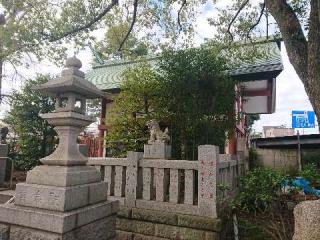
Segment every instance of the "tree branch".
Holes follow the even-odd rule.
[[[233,24],[240,13],[249,2],[249,0],[245,0],[240,6],[240,7],[232,19],[228,26],[227,31],[230,36],[232,40],[232,42],[234,38],[230,30],[232,25]]]
[[[265,0],[266,6],[276,21],[280,29],[287,51],[290,61],[294,67],[297,73],[301,79],[303,83],[306,83],[306,79],[308,78],[308,43],[304,34],[299,20],[291,6],[287,2],[286,0]]]
[[[112,0],[112,1],[109,5],[108,4],[104,10],[90,21],[84,25],[73,29],[62,34],[57,36],[49,36],[43,33],[46,37],[48,37],[49,42],[52,42],[60,40],[63,38],[89,28],[102,19],[114,6],[118,5],[119,0]]]
[[[262,7],[260,13],[259,17],[255,24],[252,25],[249,29],[247,33],[247,38],[251,37],[249,36],[251,31],[260,23],[262,17],[265,10],[266,5],[265,2],[264,2]]]
[[[118,51],[122,51],[121,50],[124,44],[130,35],[133,29],[134,25],[136,21],[137,13],[138,4],[138,0],[135,0],[133,5],[134,7],[133,16],[131,24],[129,29],[126,35],[122,41],[119,46]]]
[[[180,17],[182,10],[187,3],[187,2],[188,1],[184,0],[183,1],[180,8],[178,12],[178,16],[177,20],[179,28],[179,33],[180,33],[182,29],[181,20],[181,15]]]

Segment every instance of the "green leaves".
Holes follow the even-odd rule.
[[[317,165],[313,163],[306,165],[300,173],[300,176],[304,178],[309,181],[311,186],[316,188],[319,189],[320,187],[320,175],[317,168]]]
[[[146,121],[153,118],[157,119],[162,127],[169,127],[172,138],[173,152],[173,158],[195,159],[197,155],[197,146],[201,144],[215,144],[223,147],[227,132],[235,126],[234,108],[235,95],[234,88],[234,82],[224,74],[226,67],[226,60],[216,51],[212,48],[200,48],[176,51],[166,51],[154,66],[143,64],[126,71],[123,76],[124,80],[121,87],[122,91],[116,99],[114,108],[111,113],[110,122],[112,128],[107,139],[109,143],[119,141],[126,142],[123,148],[124,152],[130,150],[142,150],[148,136],[145,125]],[[137,137],[139,144],[136,143],[133,137]],[[134,124],[140,126],[135,128]]]
[[[17,137],[16,148],[17,146],[16,164],[19,169],[28,170],[39,164],[39,159],[51,153],[54,147],[56,134],[52,126],[48,125],[48,123],[39,116],[39,114],[54,111],[54,101],[48,97],[44,97],[32,89],[32,87],[48,81],[49,77],[39,75],[36,79],[27,81],[21,92],[17,92],[13,93],[9,100],[9,103],[11,107],[4,120],[14,132]]]
[[[268,169],[256,168],[240,178],[240,193],[236,200],[236,205],[239,210],[250,212],[264,212],[272,209],[275,199],[279,197],[279,193],[281,189],[281,184],[285,178],[281,173],[274,170]]]

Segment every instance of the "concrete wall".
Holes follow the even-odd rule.
[[[266,149],[258,148],[253,150],[255,152],[250,155],[252,159],[254,166],[259,165],[257,166],[267,167],[275,169],[292,170],[298,170],[298,153],[297,149]],[[320,149],[301,149],[301,158],[302,166],[312,163],[314,163],[320,168]]]
[[[257,157],[256,161],[257,165],[265,167],[267,167],[275,169],[283,169],[287,170],[294,169],[298,169],[298,157],[297,150],[295,149],[256,149]]]

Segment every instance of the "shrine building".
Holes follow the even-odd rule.
[[[275,111],[276,97],[276,79],[283,69],[280,51],[280,42],[263,42],[258,44],[258,48],[267,50],[265,56],[251,61],[247,61],[239,66],[228,71],[228,74],[239,83],[235,87],[235,91],[239,91],[244,88],[243,96],[235,101],[235,105],[236,113],[240,116],[237,120],[234,133],[229,137],[225,151],[228,154],[234,154],[238,151],[242,151],[245,147],[246,131],[246,115],[251,114],[270,114]],[[108,134],[108,130],[112,127],[106,119],[108,113],[112,107],[114,98],[119,94],[121,90],[122,74],[125,69],[136,66],[143,61],[147,61],[151,66],[157,63],[159,57],[145,57],[147,59],[130,61],[128,60],[114,60],[93,66],[92,70],[87,73],[86,79],[102,90],[111,94],[106,98],[102,100],[101,119],[100,123],[98,127],[99,131],[99,137],[101,140],[99,144],[97,156],[103,158],[106,154],[106,150],[104,147],[104,137]]]

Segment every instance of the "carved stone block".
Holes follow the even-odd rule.
[[[143,157],[147,159],[170,159],[171,157],[171,145],[169,145],[165,143],[155,143],[153,144],[148,144],[144,145],[144,155]]]
[[[62,187],[48,186],[32,184],[23,183],[17,184],[15,200],[16,205],[45,209],[59,211],[67,211],[75,209],[91,204],[107,200],[107,182],[99,182],[97,183],[87,184],[83,185],[67,187]]]

